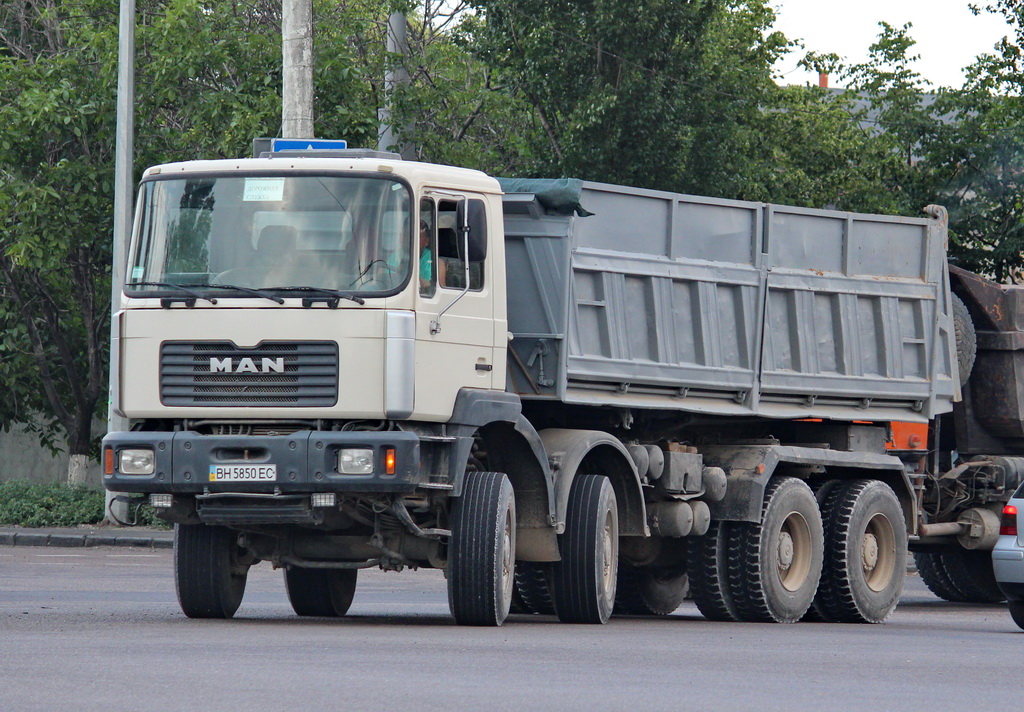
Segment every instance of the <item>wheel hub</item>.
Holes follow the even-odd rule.
[[[506,599],[510,600],[514,583],[514,558],[512,552],[513,544],[511,515],[506,512],[506,519],[503,534],[503,545],[501,565],[501,587]]]
[[[614,544],[611,533],[609,524],[606,524],[603,532],[602,541],[603,568],[602,573],[603,582],[606,590],[611,586],[613,577],[612,568],[614,557]]]
[[[870,572],[874,570],[878,563],[879,555],[879,547],[877,537],[872,533],[867,533],[864,538],[862,548],[862,559],[865,572]]]
[[[785,531],[780,533],[778,544],[778,564],[781,571],[788,571],[792,565],[794,557],[794,545],[792,535]]]

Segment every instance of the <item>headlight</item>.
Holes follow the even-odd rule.
[[[128,475],[148,475],[153,473],[155,468],[155,460],[154,451],[150,449],[122,449],[119,454],[120,460],[120,465],[119,470],[121,474]]]
[[[338,463],[338,472],[345,474],[372,474],[374,470],[374,452],[372,449],[354,448],[347,448],[339,450]]]

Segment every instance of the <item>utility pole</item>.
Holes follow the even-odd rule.
[[[135,0],[120,0],[118,78],[117,88],[114,205],[114,223],[112,241],[111,307],[107,432],[128,430],[128,420],[116,411],[119,398],[117,375],[119,371],[119,322],[117,317],[125,279],[127,245],[131,231],[134,189],[133,184],[134,113],[135,93],[134,59],[135,51]],[[106,518],[111,521],[124,521],[127,516],[127,505],[113,501],[113,495],[109,490],[106,494]]]
[[[282,138],[314,138],[313,111],[313,45],[312,0],[282,0],[282,46],[283,56],[282,119]]]
[[[391,59],[384,78],[385,104],[378,112],[379,130],[378,151],[397,151],[406,160],[415,160],[415,147],[410,143],[399,143],[399,139],[393,123],[391,110],[395,86],[402,84],[408,84],[410,79],[407,71],[402,63],[394,66]],[[387,50],[392,56],[397,55],[403,58],[408,55],[407,29],[406,15],[400,13],[392,13],[389,17],[387,29]],[[407,126],[405,133],[409,135],[412,126]]]

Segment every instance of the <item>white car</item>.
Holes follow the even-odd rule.
[[[995,577],[1003,593],[1007,596],[1010,613],[1014,621],[1020,628],[1024,630],[1024,485],[1021,485],[1005,505],[1003,511],[999,539],[992,553]]]

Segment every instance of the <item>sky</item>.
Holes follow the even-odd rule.
[[[913,68],[934,86],[962,86],[963,70],[980,53],[991,52],[994,44],[1011,31],[1001,16],[985,12],[976,17],[968,10],[968,0],[773,0],[777,15],[775,27],[791,39],[802,39],[806,49],[797,49],[776,65],[776,73],[783,75],[780,84],[817,84],[818,76],[797,67],[797,62],[808,51],[833,52],[845,58],[847,64],[864,62],[867,58],[869,45],[878,37],[880,20],[899,27],[908,22],[914,24],[909,33],[917,42],[914,49],[920,57]],[[831,85],[838,86],[833,77]]]

